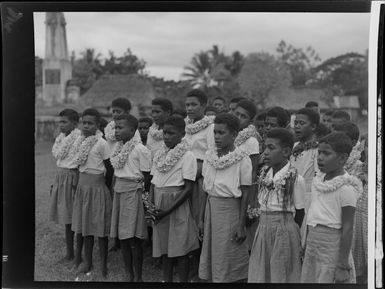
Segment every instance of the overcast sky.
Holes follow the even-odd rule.
[[[75,51],[76,55],[88,48],[93,48],[104,57],[108,57],[108,50],[113,51],[116,56],[121,56],[128,47],[137,56],[147,62],[146,69],[150,75],[178,80],[183,71],[183,67],[189,65],[191,59],[194,54],[200,51],[209,49],[215,44],[228,55],[237,50],[246,55],[252,52],[264,51],[274,53],[281,39],[298,48],[305,48],[310,45],[317,51],[322,60],[349,52],[364,53],[369,46],[369,31],[370,13],[251,13],[199,12],[65,12],[66,25],[69,52]],[[35,54],[43,59],[45,52],[45,13],[34,13],[35,33]]]

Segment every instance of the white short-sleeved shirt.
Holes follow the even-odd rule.
[[[258,200],[260,205],[261,211],[283,211],[283,195],[281,190],[277,191],[269,191],[264,187],[259,190]],[[295,213],[295,209],[301,209],[305,208],[305,202],[304,198],[306,191],[305,181],[301,175],[297,174],[297,178],[294,184],[293,195],[293,201],[289,201],[286,210]],[[266,180],[272,180],[276,182],[286,174],[290,167],[289,161],[284,167],[273,176],[273,170],[271,167],[268,171],[266,175]]]
[[[151,158],[153,159],[156,152],[162,148],[164,144],[164,141],[162,140],[156,140],[148,133],[147,137],[147,141],[146,145],[149,150],[150,150],[151,154]]]
[[[359,193],[356,188],[349,184],[344,185],[340,187],[334,191],[330,192],[320,192],[316,190],[313,182],[312,189],[312,198],[309,210],[307,216],[307,224],[314,227],[317,225],[322,225],[337,229],[340,229],[342,226],[342,207],[349,206],[355,207],[358,199]],[[328,181],[323,181],[325,174],[321,173],[317,177],[324,183],[329,183],[335,179]],[[343,176],[350,176],[347,172]],[[342,177],[339,176],[335,178]]]
[[[154,163],[151,172],[153,178],[151,182],[157,187],[184,186],[184,179],[195,181],[197,172],[197,163],[196,159],[194,155],[191,151],[187,151],[178,161],[170,171],[164,173],[160,172],[156,169]]]
[[[216,169],[212,166],[206,161],[203,162],[202,171],[203,179],[203,188],[209,195],[218,197],[233,198],[240,198],[242,195],[241,189],[241,185],[245,185],[250,186],[252,183],[252,165],[250,157],[244,157],[242,160],[236,163],[231,166],[224,169]]]
[[[311,184],[315,174],[319,172],[317,161],[318,154],[318,150],[317,148],[315,149],[311,149],[304,151],[298,156],[297,157],[291,156],[290,160],[291,162],[298,171],[299,174],[304,178],[306,186],[306,192],[310,192],[311,190]],[[300,143],[298,142],[294,143],[294,148]]]
[[[88,159],[87,160],[83,165],[79,166],[79,172],[91,174],[100,174],[105,173],[105,167],[103,161],[109,159],[111,155],[110,147],[104,139],[100,137],[96,143],[91,149],[88,155]]]
[[[77,164],[74,161],[74,156],[69,154],[63,159],[58,159],[56,163],[57,167],[62,168],[69,169],[73,169],[77,168]]]
[[[257,139],[253,137],[249,137],[245,142],[240,145],[239,144],[239,148],[243,149],[249,152],[249,155],[252,155],[259,154],[259,147],[260,145]]]
[[[138,180],[144,177],[142,172],[150,172],[151,168],[151,154],[149,150],[142,144],[137,144],[134,148],[129,155],[125,164],[122,169],[115,169],[114,174],[116,177],[129,179],[134,180]]]
[[[214,124],[210,124],[210,125],[198,132],[194,134],[186,134],[185,138],[188,140],[191,145],[191,150],[194,154],[197,159],[203,160],[205,157],[206,151],[210,148],[214,148],[215,146],[214,133]]]

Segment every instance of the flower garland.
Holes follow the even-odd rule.
[[[124,145],[122,141],[118,142],[110,159],[111,163],[115,170],[116,169],[122,169],[124,166],[127,160],[129,155],[135,147],[135,146],[140,143],[135,139],[131,139],[131,140],[125,143]]]
[[[238,148],[235,149],[235,150],[223,156],[219,157],[216,149],[212,149],[207,151],[206,156],[207,154],[207,162],[216,169],[218,170],[227,168],[240,161],[245,157],[248,156],[248,152],[245,150]]]
[[[253,219],[259,217],[261,213],[261,209],[258,207],[259,208],[254,208],[249,205],[248,205],[246,213],[247,213],[247,217],[250,219]]]
[[[172,149],[167,148],[167,146],[163,144],[162,148],[158,151],[156,153],[153,160],[155,167],[159,172],[164,173],[165,173],[171,170],[175,165],[191,147],[190,146],[187,141],[188,140],[183,139],[182,142],[181,142]]]
[[[105,137],[107,141],[114,142],[116,141],[115,132],[115,121],[111,120],[107,125],[104,130],[105,134]]]
[[[296,160],[298,156],[302,154],[302,152],[312,149],[314,149],[318,148],[318,142],[316,141],[310,141],[306,142],[299,142],[294,148],[292,154],[295,160]]]
[[[66,158],[71,147],[77,138],[80,136],[81,132],[79,129],[73,129],[70,134],[66,137],[64,133],[60,133],[58,137],[56,138],[52,151],[53,156],[58,160],[62,160]]]
[[[158,125],[154,123],[149,129],[149,134],[155,141],[159,141],[163,140],[163,131],[161,128],[160,130]]]
[[[356,177],[349,175],[341,175],[327,181],[324,181],[325,173],[320,172],[314,177],[312,185],[312,190],[315,190],[320,193],[330,193],[335,191],[344,185],[352,185],[357,195],[357,197],[361,194],[362,190],[362,184],[360,180]]]
[[[246,128],[239,132],[234,142],[235,147],[236,146],[239,146],[245,142],[247,140],[252,137],[256,138],[259,142],[260,138],[259,134],[257,131],[254,125],[251,124]]]
[[[345,164],[344,169],[349,172],[353,170],[354,169],[353,167],[361,157],[362,149],[360,143],[358,142],[353,148],[346,163]]]
[[[101,133],[96,133],[98,134],[87,137],[83,136],[85,135],[80,135],[75,141],[73,146],[73,150],[71,150],[71,154],[74,154],[74,162],[79,166],[84,164],[87,160],[89,153],[94,145],[96,144],[101,137]]]
[[[263,202],[266,204],[268,203],[270,193],[276,193],[277,198],[278,200],[279,192],[283,192],[283,190],[288,189],[286,186],[289,180],[295,181],[297,177],[297,169],[290,163],[289,162],[289,167],[286,173],[277,180],[275,180],[272,178],[267,178],[267,174],[270,168],[271,167],[265,166],[263,167],[260,175],[257,181],[257,185],[258,183],[260,190],[258,191],[262,192],[263,190],[261,189],[265,188],[268,194],[264,194]]]
[[[214,122],[215,116],[204,116],[202,119],[194,123],[193,124],[193,120],[189,119],[188,116],[185,120],[186,124],[185,130],[187,134],[195,134],[202,130],[206,128]]]

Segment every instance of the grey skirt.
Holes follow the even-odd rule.
[[[153,257],[159,257],[166,254],[169,258],[183,256],[196,249],[199,248],[198,233],[197,227],[193,219],[190,209],[190,205],[188,200],[187,200],[168,215],[163,218],[157,223],[153,225]],[[160,209],[168,209],[175,201],[176,197],[183,189],[183,187],[161,187],[163,188],[154,187],[154,202],[156,207]]]
[[[50,203],[49,220],[59,224],[72,224],[72,217],[74,197],[78,182],[79,174],[78,169],[72,169],[58,168],[52,188],[50,196]]]
[[[298,226],[294,221],[292,213],[275,212],[261,213],[258,227],[254,239],[249,261],[248,280],[249,283],[300,283],[301,265],[300,254],[301,250],[300,239],[300,230]]]
[[[248,268],[248,261],[249,257],[248,252],[247,242],[238,243],[232,240],[233,234],[237,228],[236,227],[239,222],[241,198],[224,198],[208,196],[206,204],[204,226],[204,232],[202,248],[199,267],[199,278],[206,280],[212,280],[212,282],[235,282],[247,278]]]
[[[72,218],[72,230],[76,233],[85,236],[105,237],[110,235],[111,213],[112,208],[111,195],[109,190],[105,184],[105,179],[103,174],[96,175],[92,174],[80,173],[79,178],[79,183],[75,195],[75,197]]]
[[[306,242],[306,248],[301,277],[301,283],[335,283],[334,275],[339,256],[341,234],[341,230],[318,225],[316,227],[308,226],[308,234]],[[350,251],[349,256],[349,264],[352,268],[350,271],[350,279],[345,283],[355,283],[356,278],[352,254]]]

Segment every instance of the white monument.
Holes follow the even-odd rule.
[[[47,106],[51,106],[56,104],[65,102],[66,98],[66,89],[67,83],[72,77],[72,68],[68,53],[66,31],[66,21],[62,12],[46,12],[46,36],[45,57],[43,61],[43,86],[42,91],[44,104]]]

